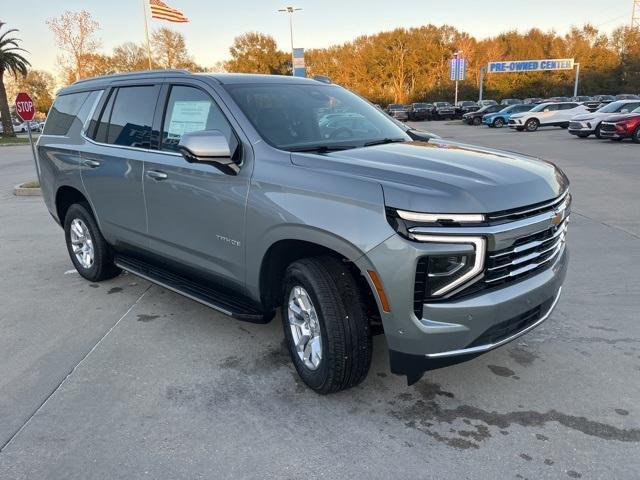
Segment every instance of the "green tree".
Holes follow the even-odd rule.
[[[3,136],[8,137],[15,137],[4,80],[5,73],[12,75],[16,77],[19,75],[26,76],[30,64],[22,54],[25,50],[19,47],[20,40],[10,35],[18,31],[17,29],[10,29],[0,33],[0,113],[2,117]],[[5,23],[0,22],[0,32]]]
[[[274,74],[291,74],[291,60],[288,54],[279,50],[275,41],[271,36],[256,32],[249,32],[235,38],[233,43],[229,50],[232,58],[224,63],[225,70],[232,72],[251,73]]]

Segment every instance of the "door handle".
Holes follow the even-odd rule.
[[[168,178],[167,174],[161,171],[154,170],[150,170],[145,174],[150,178],[159,181],[164,180]]]
[[[88,159],[83,161],[83,165],[84,165],[90,168],[97,168],[101,166],[101,162],[94,160],[88,160]]]

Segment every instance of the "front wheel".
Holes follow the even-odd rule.
[[[600,139],[602,138],[601,134],[600,125],[598,125],[595,130],[594,135],[595,133],[596,138]]]
[[[282,308],[282,319],[285,338],[292,361],[299,375],[306,385],[320,394],[328,394],[349,388],[358,384],[366,377],[371,363],[372,349],[371,332],[362,294],[353,275],[341,261],[333,257],[325,256],[299,260],[289,266],[285,275]]]
[[[539,126],[539,122],[538,120],[534,118],[535,119],[529,119],[525,124],[526,131],[533,132],[537,130]]]
[[[481,125],[482,121],[483,120],[479,117],[474,117],[472,122],[474,126],[478,126]]]
[[[492,126],[496,128],[502,128],[505,124],[505,120],[500,117],[498,117],[492,122]]]
[[[633,133],[631,137],[632,141],[635,143],[640,143],[640,126],[638,126]]]
[[[115,266],[111,249],[103,237],[87,204],[74,204],[68,209],[64,221],[64,229],[67,248],[71,259],[78,273],[86,279],[95,282],[113,278],[121,273],[121,269]]]

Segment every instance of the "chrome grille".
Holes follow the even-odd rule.
[[[615,124],[611,123],[602,122],[600,125],[600,130],[603,131],[615,132],[616,131],[616,127]]]
[[[509,248],[497,251],[489,252],[485,272],[484,281],[487,286],[493,286],[514,280],[531,273],[545,268],[556,258],[563,248],[569,221],[569,216],[562,223],[537,233],[520,238]]]
[[[492,213],[487,216],[490,223],[502,223],[508,221],[513,221],[531,217],[547,212],[566,209],[572,200],[567,189],[561,196],[552,200],[524,207],[497,212]]]
[[[582,129],[582,124],[579,122],[575,121],[571,121],[569,124],[569,128],[573,130],[578,130]]]

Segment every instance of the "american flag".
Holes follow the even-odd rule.
[[[178,10],[168,6],[168,5],[160,0],[149,0],[150,4],[151,16],[153,18],[165,20],[172,22],[181,23],[189,22],[189,18],[185,17],[183,13]]]

